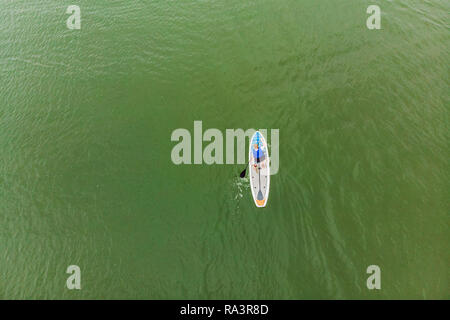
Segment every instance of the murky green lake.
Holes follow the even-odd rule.
[[[449,299],[449,99],[449,1],[383,0],[334,0],[88,1],[24,1],[0,0],[0,299],[242,299]],[[203,129],[279,129],[279,171],[271,176],[270,195],[267,208],[257,209],[251,197],[249,180],[238,178],[245,164],[175,165],[171,159],[173,130],[185,127],[193,136],[195,120],[202,121]],[[81,30],[68,30],[66,8],[74,3],[81,8]],[[367,29],[367,7],[373,3],[381,7],[381,30]],[[67,266],[78,265],[81,270],[81,290],[67,290]],[[381,269],[381,290],[368,290],[366,268],[375,264]]]

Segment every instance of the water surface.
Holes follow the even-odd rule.
[[[448,159],[449,54],[448,1],[265,0],[189,1],[22,1],[0,0],[0,299],[66,298],[209,299],[338,299],[449,298]],[[271,191],[267,209],[257,209],[251,198],[248,179],[237,178],[243,165],[174,165],[171,161],[171,132],[179,127],[193,131],[193,120],[203,120],[203,128],[280,128],[280,173],[271,177]],[[67,30],[65,8],[73,3],[81,6],[82,30]],[[70,291],[65,287],[67,265],[80,265],[82,289]],[[366,268],[374,263],[382,269],[382,290],[368,291]],[[370,31],[366,27],[368,5],[379,4],[382,10],[382,29]]]

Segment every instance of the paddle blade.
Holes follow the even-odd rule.
[[[240,174],[240,178],[244,178],[246,174],[246,169],[244,169]]]

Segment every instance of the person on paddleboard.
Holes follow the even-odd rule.
[[[265,167],[264,162],[265,158],[266,158],[264,150],[257,144],[259,143],[255,143],[253,146],[252,153],[253,153],[253,157],[256,163],[253,165],[256,171],[258,171],[258,163],[261,163],[261,167],[263,168]]]

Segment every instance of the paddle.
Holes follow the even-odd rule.
[[[244,178],[246,174],[246,170],[248,166],[250,159],[247,163],[246,167],[245,168],[240,174],[240,178]]]

